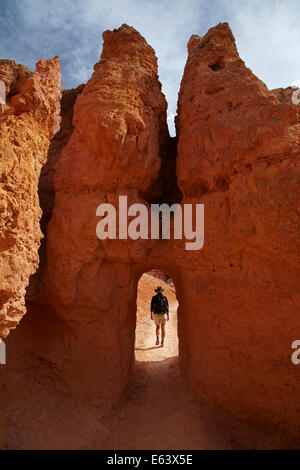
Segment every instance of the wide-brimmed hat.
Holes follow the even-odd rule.
[[[165,290],[161,287],[161,286],[157,286],[155,290],[155,292],[161,292]]]

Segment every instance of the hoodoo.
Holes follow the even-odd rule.
[[[211,28],[204,37],[193,35],[188,44],[188,56],[179,92],[175,140],[169,137],[166,118],[167,105],[158,79],[157,62],[153,49],[135,29],[126,25],[103,34],[103,51],[90,80],[79,92],[71,91],[75,111],[63,108],[63,121],[68,130],[61,140],[56,135],[47,168],[53,175],[54,204],[46,206],[48,224],[38,273],[31,280],[27,295],[27,315],[6,342],[9,358],[0,375],[0,422],[10,423],[12,430],[5,435],[5,446],[9,448],[100,448],[109,435],[106,419],[128,395],[132,381],[136,317],[137,284],[142,274],[155,269],[168,274],[175,283],[178,302],[179,365],[187,387],[199,401],[223,414],[276,432],[281,442],[298,442],[300,425],[299,404],[300,368],[291,361],[291,344],[300,338],[299,313],[299,242],[300,138],[299,108],[281,91],[269,91],[239,57],[233,35],[227,22]],[[36,72],[27,79],[20,93],[12,97],[12,112],[0,124],[5,149],[2,188],[4,192],[1,252],[3,282],[1,286],[1,334],[4,338],[24,313],[23,296],[28,279],[37,266],[37,252],[40,236],[38,224],[40,211],[37,200],[37,180],[49,139],[57,129],[60,90],[58,59],[39,64]],[[101,204],[118,205],[120,196],[127,197],[128,207],[138,203],[149,208],[149,201],[161,202],[166,196],[163,189],[168,169],[174,167],[177,147],[176,173],[170,179],[174,187],[168,188],[169,194],[179,194],[181,209],[185,204],[205,206],[205,242],[201,250],[186,250],[184,239],[121,239],[99,239],[95,231],[99,220],[95,209]]]
[[[47,153],[50,141],[59,128],[60,119],[59,115],[61,92],[61,81],[59,60],[57,56],[52,60],[46,61],[42,59],[36,66],[36,71],[32,73],[29,69],[12,61],[0,60],[0,79],[5,85],[6,95],[4,104],[0,104],[0,192],[1,196],[0,209],[1,216],[0,231],[0,338],[4,338],[8,335],[10,330],[16,327],[26,311],[24,298],[25,290],[28,285],[30,276],[35,272],[38,266],[38,252],[40,241],[42,236],[39,223],[41,213],[38,197],[38,183],[41,170],[47,159]]]

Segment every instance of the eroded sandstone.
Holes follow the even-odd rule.
[[[169,171],[172,180],[174,163],[174,141],[169,140],[166,123],[166,103],[160,89],[154,51],[134,29],[125,25],[117,30],[105,32],[102,56],[92,77],[76,100],[72,131],[63,150],[58,142],[54,155],[56,163],[54,175],[55,204],[47,230],[46,258],[43,264],[35,296],[28,304],[31,313],[8,340],[12,356],[6,378],[7,394],[15,404],[10,416],[32,426],[25,437],[31,446],[38,435],[38,448],[93,445],[93,438],[107,436],[107,430],[99,427],[105,413],[109,414],[126,395],[131,383],[134,348],[137,284],[142,273],[155,269],[168,274],[174,282],[179,303],[178,316],[179,356],[181,371],[197,398],[243,420],[262,424],[278,432],[280,442],[299,438],[298,390],[300,386],[298,369],[291,363],[291,343],[300,336],[298,317],[299,301],[299,168],[300,140],[299,109],[288,100],[289,92],[271,92],[245,65],[239,57],[231,30],[226,23],[210,29],[204,37],[193,35],[188,44],[188,57],[179,93],[177,127],[177,188],[162,192]],[[96,234],[96,207],[103,202],[110,202],[117,206],[119,195],[128,195],[128,203],[159,201],[168,196],[170,202],[205,203],[205,240],[203,249],[195,252],[185,251],[185,240],[98,240]],[[7,438],[8,445],[23,446],[21,432]],[[22,373],[22,360],[34,363],[29,376]],[[47,403],[47,408],[41,405],[31,406],[33,389],[38,403]],[[24,402],[30,411],[27,420],[23,418]],[[43,426],[50,418],[51,426],[42,432]],[[30,386],[21,391],[20,384],[27,382]],[[66,435],[64,429],[77,430]]]
[[[193,36],[188,44],[189,52],[179,95],[177,125],[178,145],[177,172],[179,185],[184,194],[183,202],[201,202],[205,204],[205,245],[201,252],[193,256],[193,264],[182,279],[185,294],[183,300],[179,297],[180,321],[179,330],[182,358],[182,370],[191,386],[201,399],[231,411],[245,419],[249,418],[275,426],[280,423],[291,433],[298,433],[299,415],[297,407],[300,374],[290,359],[292,339],[300,336],[299,323],[297,319],[300,299],[297,284],[299,277],[299,251],[300,139],[299,111],[290,100],[277,98],[245,65],[238,55],[230,28],[226,23],[210,29],[204,37]]]
[[[10,61],[0,61],[0,78],[6,83],[7,103],[1,106],[0,124],[1,184],[1,207],[0,244],[1,248],[0,289],[0,337],[5,338],[8,334],[10,329],[15,328],[26,311],[24,299],[25,291],[30,277],[38,267],[38,250],[41,237],[39,222],[41,215],[37,191],[39,177],[42,165],[45,163],[50,139],[59,128],[59,104],[61,92],[60,69],[58,57],[47,61],[42,59],[37,65],[35,72],[31,73],[27,68]]]

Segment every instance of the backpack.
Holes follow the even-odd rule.
[[[158,295],[156,296],[155,307],[156,313],[166,313],[166,306],[165,297],[162,295]]]

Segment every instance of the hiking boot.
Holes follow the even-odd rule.
[[[164,340],[162,340],[161,343],[161,347],[165,346],[164,345]]]
[[[159,345],[159,337],[158,339],[157,337],[156,342],[156,343],[154,344]]]

